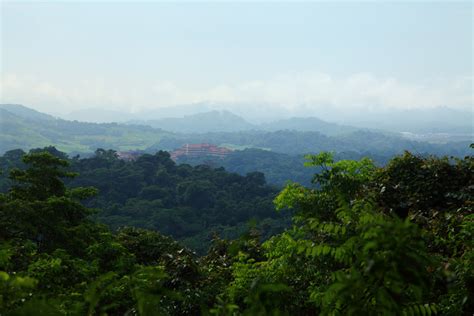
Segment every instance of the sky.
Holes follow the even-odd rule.
[[[473,90],[473,3],[448,1],[442,2],[353,2],[291,2],[281,3],[259,2],[129,2],[95,1],[17,2],[2,1],[1,6],[0,102],[21,104],[50,113],[64,113],[91,108],[136,112],[181,104],[206,103],[234,106],[241,104],[274,104],[289,109],[302,108],[315,110],[330,107],[350,111],[373,109],[414,109],[444,106],[471,111],[474,103]]]

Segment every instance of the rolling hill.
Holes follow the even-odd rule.
[[[371,130],[365,130],[329,123],[313,118],[300,119],[294,118],[263,126],[268,130],[258,130],[251,124],[229,112],[224,113],[216,112],[203,113],[181,119],[162,121],[158,128],[143,125],[110,123],[89,123],[60,119],[28,108],[21,105],[0,105],[0,152],[20,148],[25,150],[52,145],[69,154],[86,154],[94,152],[98,148],[113,149],[119,151],[138,150],[148,152],[154,152],[158,150],[172,150],[188,143],[209,143],[234,148],[259,148],[281,153],[296,155],[324,151],[366,153],[387,156],[398,154],[406,150],[421,153],[462,156],[467,155],[469,148],[469,141],[438,144],[409,140],[395,133],[387,133]],[[217,126],[231,130],[226,132],[215,131],[206,133],[192,132],[206,127],[207,123],[211,122],[218,118],[208,129],[218,130]],[[305,131],[294,130],[297,126]],[[238,129],[253,128],[250,130],[238,130]]]
[[[1,105],[0,110],[0,152],[18,148],[28,149],[53,145],[59,149],[68,153],[89,153],[98,148],[113,148],[117,150],[143,150],[156,143],[167,133],[161,130],[145,126],[121,125],[114,123],[89,123],[59,119],[36,111],[20,105]]]

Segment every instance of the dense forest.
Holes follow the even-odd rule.
[[[474,157],[452,158],[422,157],[408,153],[395,157],[381,168],[368,159],[336,161],[329,152],[306,156],[307,173],[314,173],[311,186],[289,183],[278,193],[266,184],[261,173],[239,176],[218,168],[174,164],[164,152],[148,155],[129,163],[117,160],[113,151],[100,150],[90,159],[70,159],[51,149],[25,152],[11,151],[1,159],[2,172],[10,175],[2,180],[5,192],[0,195],[0,315],[342,315],[471,315],[474,308],[474,273],[473,269],[474,199]],[[206,255],[198,255],[180,243],[156,230],[168,214],[185,221],[191,215],[201,225],[222,221],[230,226],[254,217],[257,224],[249,226],[238,238],[224,239],[215,234]],[[286,216],[293,216],[289,228],[262,239],[263,226],[257,225],[267,217],[280,222]],[[142,223],[130,222],[150,229],[122,226],[122,220],[142,217]],[[114,231],[98,222],[107,218]],[[167,210],[154,222],[153,216],[163,210]],[[271,199],[276,211],[271,216]],[[196,229],[212,229],[212,225]],[[134,208],[142,203],[144,209]]]
[[[225,146],[263,149],[275,152],[294,155],[312,153],[323,151],[369,153],[384,156],[390,156],[403,153],[404,149],[419,153],[428,154],[462,156],[468,153],[469,141],[454,142],[438,144],[414,141],[403,138],[398,134],[369,130],[360,130],[335,136],[330,136],[314,131],[283,130],[275,131],[250,131],[228,132],[218,132],[198,134],[168,134],[161,137],[160,141],[146,149],[153,151],[162,149],[166,150],[178,148],[187,143],[210,143]]]
[[[474,160],[473,1],[196,1],[0,1],[0,316],[474,316]]]
[[[311,185],[312,175],[304,165],[304,155],[293,155],[252,148],[248,148],[243,150],[235,150],[222,158],[205,155],[196,157],[183,155],[176,158],[177,163],[186,163],[194,166],[199,165],[207,165],[213,167],[223,167],[228,171],[237,173],[243,175],[256,171],[263,172],[268,183],[282,187],[290,180],[305,185]],[[358,160],[364,157],[370,157],[379,166],[386,164],[390,160],[390,156],[377,155],[372,153],[360,153],[352,151],[342,152],[334,153],[335,160],[350,159]],[[317,168],[313,168],[313,171],[317,171]]]
[[[79,187],[93,187],[98,190],[98,194],[84,202],[86,206],[100,210],[93,218],[107,225],[113,230],[126,226],[131,226],[156,230],[180,240],[183,244],[200,253],[206,253],[213,234],[228,238],[236,238],[246,230],[248,226],[256,222],[264,237],[280,232],[289,225],[289,215],[275,213],[272,202],[278,192],[277,188],[266,184],[264,174],[252,171],[244,176],[227,172],[222,168],[214,168],[204,165],[192,166],[185,164],[175,165],[167,152],[159,151],[155,155],[143,154],[135,161],[125,161],[118,158],[116,151],[98,149],[92,157],[83,159],[75,158],[69,159],[66,154],[58,151],[53,146],[43,149],[35,149],[30,152],[46,151],[69,162],[71,171],[78,173],[77,177],[65,180],[66,184],[72,188]],[[0,157],[0,165],[4,170],[14,166],[24,168],[21,158],[25,153],[21,150],[13,150]],[[0,190],[7,191],[11,182],[6,175],[0,177]]]

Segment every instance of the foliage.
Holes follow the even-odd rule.
[[[280,213],[291,211],[294,216],[291,227],[262,242],[261,224],[251,223],[240,237],[228,241],[214,234],[208,254],[201,257],[171,238],[156,231],[124,226],[113,232],[92,220],[94,211],[84,205],[110,207],[109,211],[148,205],[168,210],[168,225],[178,218],[180,210],[186,217],[201,212],[208,222],[215,216],[221,219],[247,212],[245,201],[251,201],[253,210],[265,221],[265,198],[273,197],[273,188],[266,186],[262,173],[253,173],[245,177],[206,167],[176,166],[163,151],[129,163],[118,160],[114,151],[101,150],[91,159],[67,161],[50,148],[46,151],[35,151],[24,156],[22,164],[9,160],[9,164],[21,167],[11,172],[12,184],[8,192],[0,195],[0,315],[342,315],[470,315],[474,309],[473,237],[474,233],[473,198],[473,158],[455,159],[416,156],[407,153],[394,159],[385,167],[376,167],[370,159],[336,161],[330,153],[306,156],[307,164],[318,169],[310,188],[291,182],[273,200]],[[94,189],[81,187],[96,183],[104,193],[93,200]],[[74,171],[85,171],[88,176],[71,180],[70,162]],[[219,201],[219,196],[227,197],[227,201]]]
[[[375,168],[369,160],[334,162],[331,154],[323,153],[316,156],[307,156],[309,166],[319,166],[322,171],[314,177],[316,188],[307,188],[295,183],[289,184],[274,201],[278,209],[293,209],[295,213],[294,224],[292,229],[263,243],[265,260],[252,260],[241,254],[241,260],[233,265],[233,281],[218,302],[226,302],[227,306],[237,306],[232,313],[237,314],[253,307],[247,305],[251,286],[257,280],[266,284],[282,284],[290,289],[285,297],[272,299],[271,307],[281,312],[297,314],[358,315],[430,315],[434,314],[451,315],[469,314],[472,309],[472,214],[472,163],[471,156],[452,163],[445,158],[422,158],[407,154],[396,158],[385,168]],[[387,205],[391,202],[412,200],[419,203],[408,207],[406,217],[402,218],[393,211],[397,205]],[[403,188],[395,198],[381,189],[390,185]],[[442,188],[442,195],[433,201],[432,188]],[[438,213],[443,213],[444,221],[440,221]]]
[[[289,180],[303,185],[310,186],[313,176],[304,165],[305,160],[302,155],[294,155],[266,150],[250,148],[251,149],[237,150],[233,151],[223,158],[207,156],[198,157],[184,156],[177,157],[177,163],[183,164],[189,164],[194,166],[204,164],[215,168],[219,167],[223,167],[228,171],[237,173],[243,175],[257,171],[264,173],[268,183],[282,187],[286,185]],[[390,160],[390,156],[381,155],[373,153],[365,152],[360,153],[353,151],[338,152],[334,154],[334,160],[345,160],[349,159],[354,160],[360,159],[364,157],[369,157],[375,161],[378,165],[382,165]],[[314,167],[313,172],[319,172],[318,168]]]
[[[61,161],[70,166],[68,174],[56,174],[56,183],[41,183],[45,179],[37,178],[37,182],[32,189],[19,182],[21,177],[29,177],[43,166],[32,165],[28,170],[16,169],[12,174],[17,178],[13,189],[18,194],[36,199],[29,191],[43,192],[38,187],[52,187],[44,195],[61,195],[66,186],[57,179],[64,176],[73,176],[73,171],[80,175],[64,179],[69,189],[66,195],[84,200],[86,206],[100,210],[94,217],[114,230],[127,226],[131,226],[157,230],[178,239],[201,254],[207,252],[213,232],[227,238],[237,238],[246,228],[250,220],[262,221],[261,229],[265,237],[282,231],[289,223],[289,216],[278,214],[273,211],[272,200],[279,190],[266,184],[264,175],[259,172],[251,172],[244,176],[227,172],[222,168],[214,168],[203,166],[176,165],[170,158],[168,153],[160,151],[154,155],[144,154],[134,161],[120,160],[114,150],[98,149],[93,157],[82,159],[75,158],[71,159],[53,147],[45,148],[50,154],[51,164]],[[18,154],[8,153],[7,157],[10,165],[20,165],[11,157],[22,158]],[[50,203],[62,204],[60,198],[55,200],[51,198]],[[45,155],[44,153],[32,151],[32,156]],[[66,166],[57,166],[54,172],[60,172],[60,167]],[[94,195],[95,191],[89,187],[97,188],[98,194]]]

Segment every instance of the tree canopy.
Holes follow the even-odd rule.
[[[103,210],[87,207],[96,191],[72,180],[73,171],[92,169],[104,178],[91,178],[111,197],[121,198],[131,208],[141,201],[129,202],[122,194],[136,194],[144,199],[157,196],[163,206],[167,188],[173,185],[177,196],[170,203],[181,203],[183,209],[193,204],[187,216],[207,210],[222,188],[229,185],[236,200],[245,199],[267,191],[262,175],[257,173],[242,177],[206,167],[175,166],[164,153],[146,156],[129,165],[114,158],[113,152],[103,152],[78,167],[77,161],[69,162],[46,151],[29,153],[23,156],[24,168],[11,171],[10,189],[0,196],[0,315],[342,315],[470,315],[474,309],[473,236],[474,232],[473,197],[473,156],[455,160],[433,157],[423,158],[408,153],[394,158],[386,167],[376,167],[370,159],[335,161],[330,153],[306,156],[307,165],[319,167],[311,187],[290,182],[273,200],[278,213],[293,214],[292,226],[262,242],[260,225],[248,228],[237,238],[229,240],[215,235],[206,255],[199,256],[177,241],[154,230],[132,227],[121,227],[113,232],[95,221]],[[145,187],[122,187],[117,178],[132,183],[151,183]],[[176,223],[177,217],[170,211],[160,219]],[[121,170],[112,183],[102,180],[114,174],[109,170]],[[140,170],[138,178],[132,173]]]

